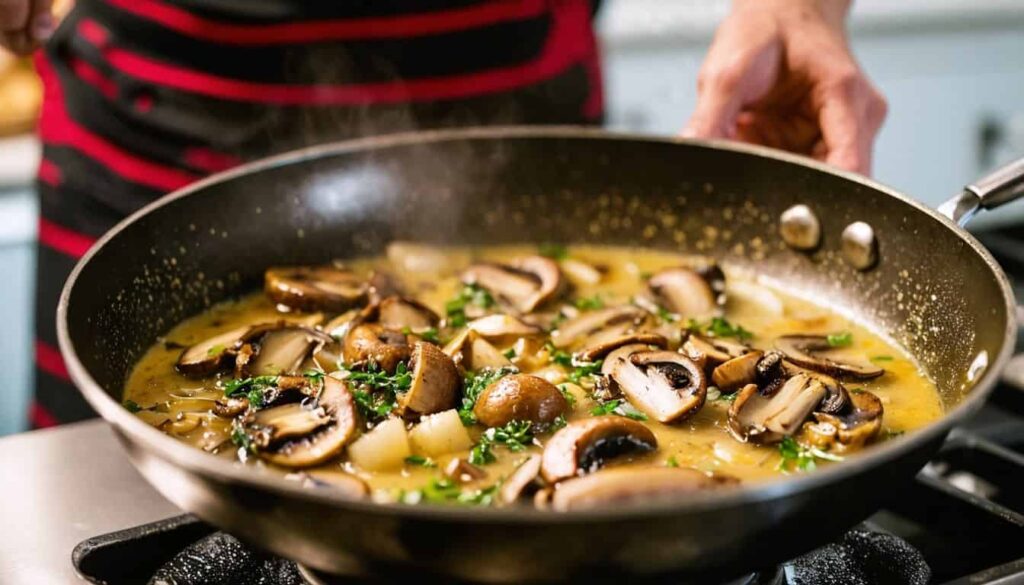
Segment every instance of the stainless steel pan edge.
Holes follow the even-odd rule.
[[[323,503],[364,513],[469,523],[538,524],[556,525],[654,517],[668,510],[709,510],[724,505],[770,500],[840,481],[870,467],[908,455],[917,444],[939,441],[951,427],[981,406],[1012,351],[1016,327],[1012,319],[1007,320],[1001,353],[991,358],[987,368],[976,381],[970,394],[941,420],[917,432],[892,440],[849,462],[785,481],[729,492],[701,494],[683,501],[645,504],[616,509],[554,514],[525,510],[484,509],[478,510],[387,505],[351,501],[319,490],[306,490],[282,479],[231,464],[199,452],[155,430],[127,412],[98,385],[79,360],[67,329],[68,304],[78,276],[94,254],[126,227],[153,210],[219,182],[262,169],[335,153],[353,151],[391,145],[483,137],[562,137],[677,142],[771,158],[831,173],[894,197],[942,223],[981,256],[999,282],[1007,316],[1013,314],[1014,302],[1008,281],[988,252],[971,236],[941,214],[860,176],[840,172],[810,160],[768,149],[727,143],[662,139],[576,128],[491,128],[432,132],[374,138],[311,148],[268,159],[217,175],[163,198],[132,215],[104,237],[77,265],[62,293],[57,315],[59,344],[72,378],[92,406],[112,425],[146,475],[146,467],[168,465],[207,476],[228,484],[247,485],[301,500]],[[168,497],[187,508],[192,507],[174,492],[175,486],[157,485]]]

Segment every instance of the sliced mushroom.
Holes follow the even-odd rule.
[[[679,353],[659,350],[651,351],[641,346],[627,346],[617,350],[608,356],[602,368],[634,406],[649,416],[661,422],[673,422],[694,414],[703,406],[706,396],[707,383],[703,372],[694,361]]]
[[[465,329],[445,346],[444,353],[450,357],[456,365],[470,371],[478,371],[484,369],[496,369],[512,365],[511,361],[501,352],[475,331],[469,329]]]
[[[249,336],[252,326],[244,326],[215,336],[184,349],[176,364],[176,369],[183,374],[190,377],[202,377],[214,373],[230,361],[234,354]]]
[[[711,380],[713,385],[719,388],[721,392],[731,393],[746,385],[757,383],[758,375],[757,366],[764,355],[759,351],[753,351],[739,357],[733,358],[717,366],[713,371]]]
[[[411,361],[413,370],[411,384],[409,390],[399,398],[398,411],[402,416],[431,414],[453,408],[456,402],[459,383],[459,374],[452,360],[433,344],[425,342],[417,342],[412,350]]]
[[[241,414],[249,408],[250,404],[248,398],[244,396],[226,396],[215,401],[213,410],[216,415],[226,418],[232,418]]]
[[[551,507],[555,510],[562,511],[639,502],[647,502],[660,498],[668,498],[737,484],[738,480],[724,476],[712,476],[690,468],[652,467],[622,467],[602,470],[587,476],[567,480],[560,483],[552,496]]]
[[[318,408],[322,409],[326,420],[324,424],[312,432],[304,436],[282,442],[267,449],[260,449],[256,451],[259,457],[277,465],[295,468],[301,468],[317,465],[339,454],[346,444],[352,440],[355,435],[357,426],[357,411],[352,395],[344,382],[326,376],[317,403]]]
[[[668,341],[664,336],[653,333],[639,332],[617,336],[611,339],[603,340],[594,345],[588,345],[574,354],[579,361],[593,362],[604,357],[613,351],[624,346],[634,344],[664,348],[668,346]]]
[[[546,482],[553,483],[595,471],[604,465],[606,460],[629,453],[650,451],[657,448],[657,439],[651,430],[644,424],[624,417],[609,415],[572,421],[549,440],[542,454],[541,473]]]
[[[488,474],[484,470],[463,458],[453,458],[445,468],[444,473],[446,477],[461,483],[467,483],[485,478]]]
[[[499,492],[499,501],[503,504],[508,505],[514,503],[522,498],[529,496],[530,488],[536,485],[540,474],[542,456],[538,455],[531,455],[520,464],[502,483]]]
[[[333,266],[321,266],[319,267],[302,267],[270,268],[265,273],[265,293],[274,302],[297,310],[341,312],[367,301],[367,286],[365,282],[350,271]]]
[[[883,369],[869,363],[853,363],[831,359],[825,354],[834,349],[828,342],[828,338],[823,335],[786,335],[778,338],[775,343],[776,348],[785,354],[786,358],[799,366],[841,378],[846,377],[862,380],[876,378],[884,373]]]
[[[379,310],[378,323],[386,329],[401,331],[407,328],[415,332],[428,328],[436,326],[439,321],[438,315],[428,307],[414,300],[395,296],[383,299],[379,304]]]
[[[816,423],[808,423],[804,428],[805,433],[817,434],[816,444],[820,447],[841,452],[859,449],[874,439],[879,434],[884,408],[878,397],[870,392],[861,391],[850,394],[848,406],[842,414],[831,414],[820,412],[814,412]]]
[[[803,374],[797,374],[786,381],[773,396],[766,396],[753,384],[747,385],[740,391],[729,410],[728,417],[730,431],[738,440],[759,443],[772,443],[780,441],[785,437],[793,435],[821,402],[827,392],[825,387],[821,382]]]
[[[357,318],[360,314],[360,310],[352,309],[336,316],[328,321],[322,324],[321,327],[324,332],[338,340],[343,340],[353,325],[358,324]]]
[[[310,328],[289,326],[273,330],[265,334],[259,342],[259,348],[254,358],[246,356],[244,364],[236,363],[236,367],[244,376],[259,375],[289,375],[299,373],[303,363],[316,347],[333,342],[333,338],[322,332]]]
[[[256,444],[260,448],[264,448],[282,441],[304,436],[309,434],[328,423],[329,419],[324,409],[318,406],[305,405],[301,403],[295,402],[256,411],[253,419],[256,426],[267,431],[256,434],[259,438]]]
[[[648,287],[660,304],[670,311],[686,318],[703,319],[720,315],[725,301],[725,280],[722,272],[714,263],[697,270],[681,267],[664,270],[652,276],[648,283]]]
[[[749,352],[750,348],[740,343],[727,339],[706,337],[690,333],[680,350],[706,371],[710,373],[718,366],[725,362],[743,355]]]
[[[488,339],[501,339],[505,338],[534,336],[543,334],[542,330],[515,317],[503,314],[494,314],[471,321],[467,324],[467,328]]]
[[[352,474],[341,471],[328,469],[314,469],[291,476],[300,481],[304,487],[339,490],[356,500],[370,494],[370,487],[360,478]]]
[[[558,348],[566,348],[591,336],[595,333],[612,325],[623,324],[633,326],[643,322],[648,314],[637,306],[625,305],[584,312],[560,325],[558,329],[551,334],[551,342]]]
[[[539,377],[525,374],[512,374],[501,378],[491,384],[480,394],[473,411],[477,419],[487,427],[500,427],[512,421],[529,421],[534,423],[549,424],[568,411],[568,403],[561,391],[551,383]]]
[[[398,364],[409,359],[412,351],[406,335],[399,332],[387,330],[377,324],[362,324],[353,328],[346,337],[344,342],[343,355],[345,363],[351,366],[358,364],[376,363],[378,367],[387,372],[393,373]]]
[[[568,258],[561,260],[560,264],[563,271],[576,285],[592,286],[598,284],[601,280],[603,275],[600,269],[589,264],[575,259]]]
[[[558,264],[552,259],[539,256],[529,256],[515,261],[509,266],[490,264],[476,264],[468,268],[462,275],[463,282],[480,286],[486,289],[500,301],[521,313],[529,313],[539,306],[555,297],[562,289],[563,281]]]

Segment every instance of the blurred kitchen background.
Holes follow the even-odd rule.
[[[876,149],[875,178],[934,206],[990,167],[1024,153],[1024,0],[857,0],[850,23],[855,52],[889,101],[890,112]],[[694,88],[698,69],[716,25],[729,9],[728,0],[605,0],[600,27],[603,36],[609,128],[670,135],[681,129],[695,102]],[[38,160],[38,146],[31,132],[40,90],[29,66],[0,54],[0,276],[4,280],[0,290],[0,370],[4,375],[0,393],[0,435],[23,430],[32,386],[34,249],[37,207],[32,182]],[[1024,208],[1018,204],[977,223],[1024,221]]]

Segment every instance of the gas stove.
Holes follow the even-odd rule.
[[[93,421],[0,439],[0,465],[4,485],[0,508],[5,530],[0,531],[0,583],[73,583],[80,577],[92,583],[218,583],[345,584],[388,583],[409,579],[421,584],[451,582],[422,575],[369,575],[356,568],[346,578],[320,575],[254,549],[190,516],[185,516],[153,490],[130,465],[104,422]],[[749,585],[932,583],[964,585],[1024,583],[1024,357],[1017,356],[985,408],[951,434],[940,453],[921,471],[910,486],[893,492],[886,507],[837,540],[777,567],[744,567],[748,574],[731,583]],[[1024,302],[1024,227],[1010,227],[977,234],[1011,276],[1020,301]],[[669,574],[649,583],[680,583]]]

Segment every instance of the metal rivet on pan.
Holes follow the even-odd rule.
[[[807,205],[799,204],[786,209],[780,216],[780,233],[786,244],[795,249],[806,251],[813,250],[819,245],[821,237],[821,228],[819,219]]]
[[[878,261],[877,242],[873,228],[865,222],[858,221],[850,224],[844,229],[841,236],[842,246],[842,251],[847,261],[855,268],[863,271],[872,268]]]

